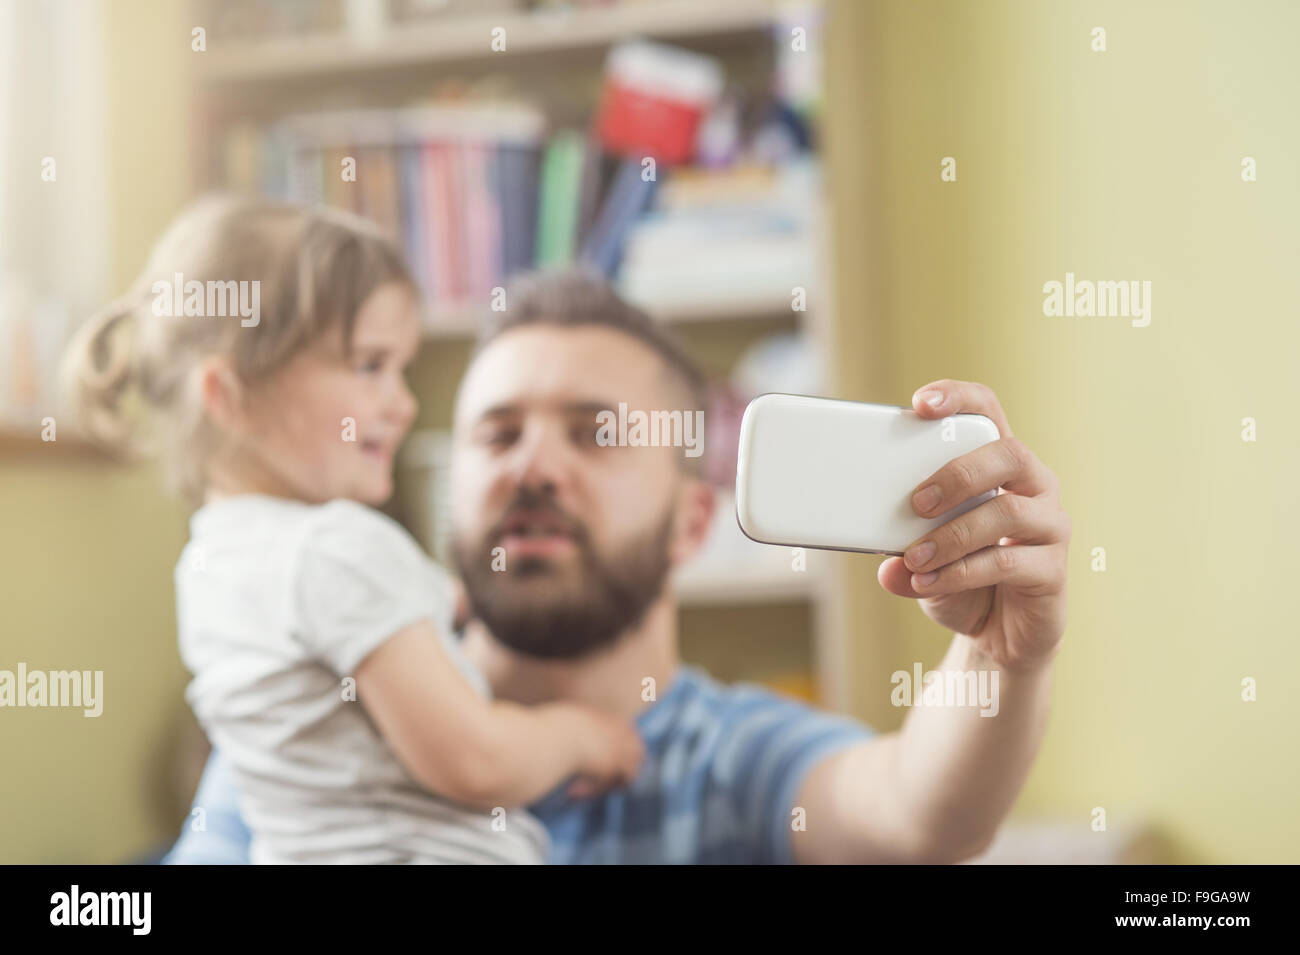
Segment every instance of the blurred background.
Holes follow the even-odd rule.
[[[1300,452],[1294,422],[1300,203],[1294,45],[1300,10],[1287,2],[1121,3],[614,0],[587,3],[514,0],[0,0],[0,669],[103,669],[104,715],[57,709],[0,709],[0,862],[115,862],[156,858],[183,822],[207,748],[181,695],[188,678],[176,652],[172,570],[186,535],[186,509],[163,494],[153,467],[123,465],[79,441],[59,402],[53,368],[70,331],[136,277],[161,230],[192,197],[220,187],[348,208],[379,221],[401,240],[426,294],[426,340],[412,373],[421,416],[402,454],[394,512],[435,556],[445,556],[446,435],[453,393],[493,289],[522,268],[579,261],[604,270],[629,298],[675,329],[714,380],[708,424],[710,476],[723,494],[709,548],[679,575],[684,656],[726,681],[753,680],[892,730],[907,712],[890,705],[890,673],[938,663],[951,636],[876,584],[877,557],[809,552],[797,571],[788,550],[750,543],[737,532],[729,499],[739,415],[753,394],[778,390],[905,405],[916,387],[942,376],[982,381],[996,389],[1016,433],[1058,474],[1073,523],[1070,619],[1045,746],[1004,835],[983,861],[1298,862],[1298,629],[1282,595],[1293,587]],[[1078,278],[1152,282],[1152,320],[1044,317],[1043,284]],[[1257,700],[1242,700],[1243,679],[1256,680]]]

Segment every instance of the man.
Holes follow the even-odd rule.
[[[927,616],[956,633],[940,670],[998,670],[999,710],[991,720],[972,707],[913,708],[900,731],[884,734],[752,686],[724,687],[679,660],[671,570],[691,557],[706,539],[715,498],[681,448],[612,446],[598,439],[597,412],[618,409],[691,411],[704,404],[700,374],[657,326],[596,279],[571,272],[535,275],[513,287],[498,325],[488,329],[459,389],[455,410],[451,492],[455,557],[471,613],[462,644],[498,697],[526,704],[570,698],[634,720],[646,744],[646,760],[631,786],[600,793],[561,787],[529,807],[551,834],[553,863],[953,862],[978,854],[988,845],[1022,785],[1046,727],[1052,663],[1064,633],[1069,524],[1054,475],[1013,435],[995,395],[983,385],[947,380],[927,384],[912,399],[916,412],[929,419],[965,412],[985,414],[997,424],[1001,438],[944,466],[917,491],[913,509],[930,517],[995,487],[1004,491],[880,566],[879,584],[895,595],[916,599]],[[248,838],[220,754],[213,755],[195,798],[207,818],[205,831],[185,830],[168,862],[247,862]]]

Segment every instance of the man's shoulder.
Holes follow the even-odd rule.
[[[789,838],[790,812],[800,785],[815,765],[836,752],[875,735],[869,727],[856,720],[750,681],[726,684],[695,665],[681,665],[659,703],[642,713],[639,722],[648,750],[648,767],[635,792],[651,797],[645,806],[631,805],[624,814],[624,824],[644,836],[645,845],[623,834],[630,847],[615,853],[620,861],[793,862]]]

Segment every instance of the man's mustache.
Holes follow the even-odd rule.
[[[492,525],[487,536],[488,543],[498,541],[505,534],[507,525],[522,512],[545,517],[553,521],[578,544],[585,545],[589,539],[585,526],[556,503],[551,495],[531,490],[521,490],[503,513],[500,519]]]

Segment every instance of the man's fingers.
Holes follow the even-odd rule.
[[[1024,544],[1054,543],[1069,536],[1069,516],[1047,497],[1034,498],[1013,494],[1002,494],[930,531],[907,548],[903,560],[911,573],[932,570],[1008,538]]]
[[[923,598],[966,591],[999,584],[1007,584],[1028,593],[1045,595],[1059,591],[1065,585],[1066,567],[1056,545],[1043,546],[993,545],[934,570],[912,575],[909,587]]]
[[[931,419],[941,418],[960,413],[971,413],[982,414],[991,419],[997,427],[1001,438],[1011,438],[1012,433],[1009,423],[996,395],[988,386],[978,383],[947,379],[942,379],[923,386],[913,395],[912,407],[920,416]]]
[[[918,599],[923,595],[912,589],[910,581],[912,575],[905,565],[903,559],[898,557],[889,557],[881,563],[878,569],[878,582],[887,592],[902,597]]]
[[[1054,475],[1022,441],[1012,437],[992,442],[950,461],[916,487],[911,497],[913,510],[919,515],[932,517],[943,513],[971,498],[1001,487],[1017,494],[1032,497],[1042,494],[1056,495],[1058,483]]]

